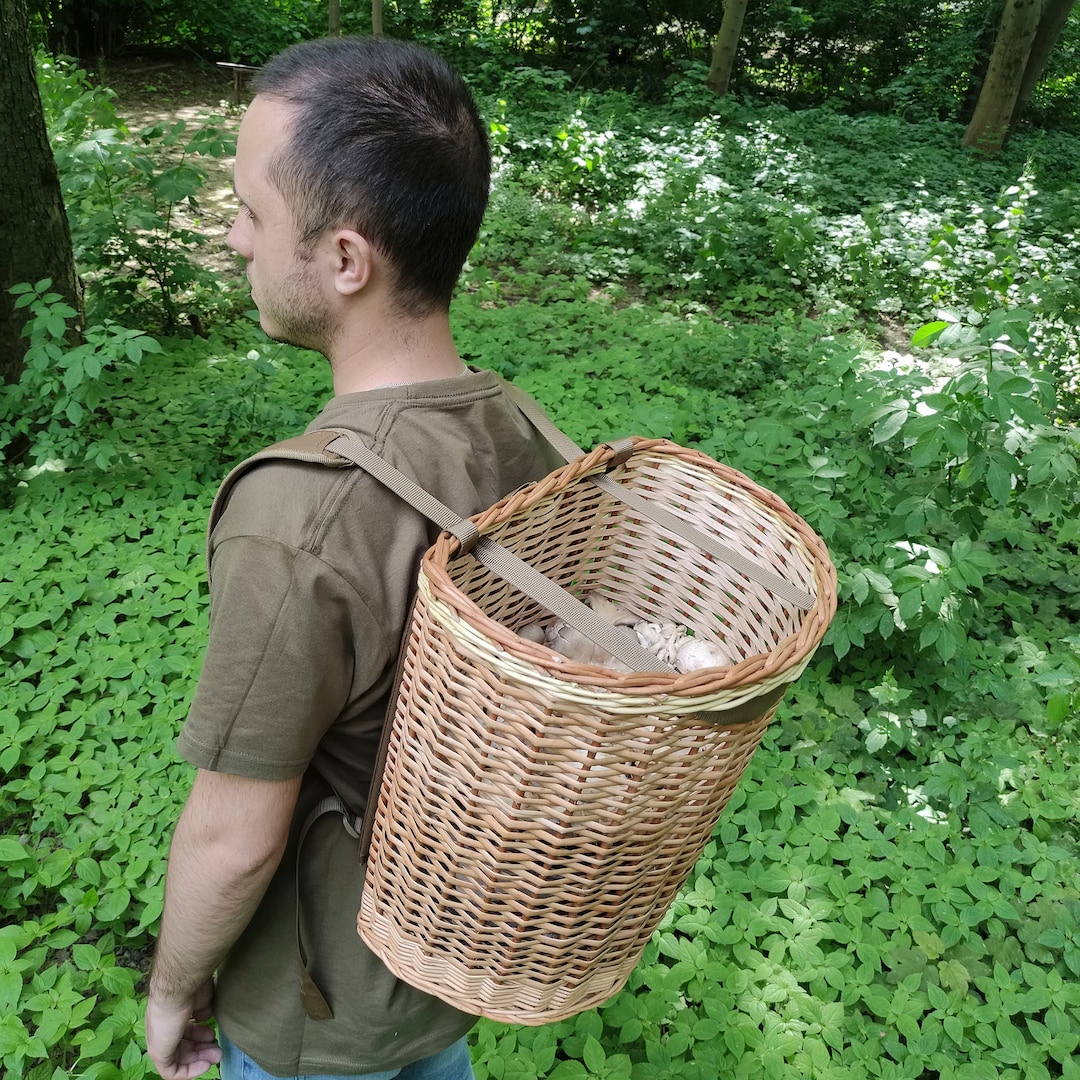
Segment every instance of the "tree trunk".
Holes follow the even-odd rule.
[[[342,31],[341,16],[341,0],[329,0],[329,36],[340,36]]]
[[[1008,0],[1005,6],[994,49],[975,111],[962,141],[962,146],[990,153],[999,152],[1004,145],[1023,81],[1024,75],[1042,11],[1043,0]]]
[[[706,84],[720,96],[726,96],[734,65],[743,23],[749,0],[725,0],[722,24],[713,45],[711,66],[706,79]]]
[[[980,91],[985,81],[1004,6],[1006,0],[991,0],[984,14],[984,18],[975,43],[972,66],[964,99],[960,108],[959,121],[966,125],[970,122],[977,104]]]
[[[1055,45],[1070,16],[1077,0],[1043,0],[1042,12],[1025,69],[1020,91],[1010,119],[1010,133],[1013,129],[1029,103]]]
[[[383,36],[383,0],[372,0],[372,32],[373,36]]]
[[[8,291],[14,284],[52,278],[52,287],[75,309],[81,309],[69,225],[65,212],[54,158],[48,140],[30,46],[25,0],[0,0],[0,382],[16,382],[21,374],[26,344],[20,333],[26,320],[26,309],[14,309],[14,299]]]

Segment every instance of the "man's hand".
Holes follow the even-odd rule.
[[[151,991],[146,1010],[145,1026],[148,1053],[163,1080],[188,1080],[200,1076],[222,1060],[222,1052],[215,1038],[213,1029],[206,1024],[213,1014],[212,1004],[214,989],[213,980],[206,980],[190,1001],[175,1006],[161,999]]]

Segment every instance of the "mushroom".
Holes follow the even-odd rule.
[[[691,637],[685,629],[671,622],[658,623],[640,619],[611,600],[597,594],[591,594],[586,599],[594,611],[612,625],[621,628],[631,628],[641,646],[650,651],[662,662],[671,666],[681,673],[712,667],[730,666],[733,662],[721,646],[700,638]],[[632,670],[572,626],[557,618],[546,625],[538,622],[522,627],[518,634],[523,638],[545,646],[575,662],[603,667],[628,674]]]
[[[548,628],[545,638],[545,644],[553,650],[578,663],[595,665],[626,673],[632,670],[576,629],[560,620],[556,620]]]
[[[523,627],[518,631],[518,635],[522,638],[538,644],[544,644],[545,640],[545,628],[539,623],[532,623]]]
[[[732,660],[719,645],[701,638],[688,638],[678,647],[675,659],[675,665],[678,671],[684,673],[712,667],[725,667],[731,665]]]
[[[674,665],[678,648],[687,635],[683,629],[672,623],[657,623],[642,621],[637,624],[634,629],[640,644],[651,651],[663,662],[669,665]]]

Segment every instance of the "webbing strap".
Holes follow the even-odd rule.
[[[639,515],[656,523],[683,540],[705,552],[803,610],[812,610],[815,601],[813,596],[774,572],[684,521],[657,503],[651,502],[617,482],[610,475],[602,474],[587,478],[605,492],[622,502]],[[582,455],[583,450],[557,427],[530,396],[511,383],[500,379],[504,391],[547,441],[568,461]]]
[[[327,443],[326,450],[350,460],[369,473],[442,528],[463,540],[462,548],[487,567],[620,660],[634,671],[674,671],[627,633],[621,632],[595,613],[591,608],[505,548],[489,538],[481,536],[473,523],[447,507],[365,445],[358,435],[343,431],[340,437]]]
[[[295,885],[296,941],[299,972],[299,993],[304,1010],[312,1020],[333,1019],[333,1013],[324,996],[307,970],[307,957],[303,942],[301,925],[300,900],[301,856],[305,839],[314,822],[325,814],[335,812],[341,815],[347,832],[355,839],[359,838],[364,819],[351,815],[344,803],[336,793],[322,799],[309,813],[298,835],[296,851]]]

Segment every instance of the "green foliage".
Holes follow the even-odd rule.
[[[914,0],[821,0],[796,5],[785,0],[757,0],[744,23],[736,61],[733,91],[798,107],[829,102],[848,111],[895,113],[909,119],[959,119],[970,104],[971,83],[977,79],[980,46],[996,27],[988,0],[930,4]],[[571,73],[576,85],[599,89],[637,87],[657,98],[679,88],[678,71],[693,69],[698,90],[724,8],[711,0],[654,0],[630,6],[620,0],[512,0],[496,5],[476,0],[397,0],[383,9],[387,33],[400,39],[424,41],[469,67],[480,57],[496,58],[503,69],[517,63],[558,63]],[[78,0],[38,0],[35,22],[41,44],[54,52],[106,57],[126,46],[259,64],[294,42],[324,35],[328,30],[328,5],[320,0],[237,0],[224,6],[207,0]],[[1080,43],[1080,13],[1071,13],[1026,114],[1036,126],[1080,131],[1080,83],[1076,59]],[[344,4],[341,12],[344,32],[369,33],[371,28],[371,6]]]
[[[1075,312],[1080,306],[1074,165],[1080,146],[1075,138],[1015,140],[1005,158],[978,162],[959,149],[955,125],[873,116],[850,118],[834,111],[730,106],[715,117],[675,123],[661,110],[633,109],[623,93],[579,98],[572,112],[560,107],[558,128],[536,127],[531,109],[550,117],[558,84],[531,73],[513,76],[514,97],[499,97],[487,108],[498,160],[497,183],[481,249],[511,290],[524,272],[586,277],[602,288],[634,286],[723,308],[740,318],[806,307],[925,323],[944,305],[976,320],[1001,307],[1030,307],[1034,315],[1029,337],[1037,359],[1070,383],[1080,348]]]
[[[15,308],[29,307],[31,314],[23,331],[29,342],[19,383],[0,387],[0,449],[25,442],[31,446],[31,462],[45,468],[52,462],[88,462],[104,470],[120,458],[120,437],[114,426],[110,407],[125,373],[140,362],[144,354],[161,350],[158,342],[141,331],[123,328],[110,320],[75,332],[68,326],[78,315],[57,293],[48,291],[52,281],[45,279],[33,285],[17,285],[10,291],[17,296]],[[67,343],[74,337],[81,339],[74,346]]]
[[[233,153],[236,139],[216,121],[205,121],[192,132],[184,120],[154,125],[132,136],[117,118],[109,91],[90,87],[86,73],[67,62],[39,58],[39,80],[48,127],[70,221],[77,266],[90,283],[88,306],[91,316],[108,316],[157,326],[166,334],[177,333],[182,304],[194,302],[199,309],[215,301],[220,290],[216,277],[198,266],[194,257],[206,239],[179,219],[180,207],[198,213],[197,193],[207,177],[198,160]]]
[[[136,0],[38,0],[42,22],[39,32],[40,43],[55,52],[77,53],[81,56],[110,55],[123,47],[183,51],[199,56],[258,64],[298,40],[324,35],[328,29],[327,4],[318,0],[235,0],[228,4],[215,4],[205,0],[185,0],[181,3],[161,3]],[[343,21],[347,31],[370,30],[370,10],[343,5]]]
[[[160,915],[165,853],[154,819],[174,813],[184,779],[161,734],[181,717],[201,646],[201,629],[190,617],[200,604],[199,537],[187,524],[206,509],[199,499],[180,491],[153,508],[140,488],[110,490],[92,477],[72,485],[58,513],[10,514],[4,528],[10,557],[0,582],[0,649],[6,670],[4,704],[0,711],[0,762],[5,778],[0,798],[4,855],[3,923],[0,941],[0,995],[4,1002],[0,1033],[0,1056],[6,1076],[115,1075],[109,1062],[131,1076],[154,1075],[142,1058],[140,1009],[135,996],[148,929]],[[93,527],[72,531],[73,516],[80,501]]]
[[[1078,442],[1074,430],[1053,423],[1054,395],[1049,380],[1023,363],[1008,340],[1010,334],[1023,345],[1024,312],[997,312],[979,329],[952,323],[932,324],[917,340],[937,339],[942,352],[930,370],[882,365],[867,371],[862,353],[849,347],[829,347],[811,381],[771,388],[768,412],[737,426],[737,442],[728,430],[703,445],[755,476],[770,470],[791,501],[835,550],[851,557],[842,567],[842,608],[829,634],[838,656],[874,641],[911,656],[932,647],[944,662],[959,660],[954,680],[963,679],[970,662],[991,660],[999,643],[992,628],[1007,617],[993,582],[1009,575],[1008,556],[990,538],[1015,545],[1015,537],[1068,528],[1077,515]]]
[[[73,459],[27,473],[11,509],[2,511],[7,557],[0,572],[0,660],[4,672],[0,711],[0,923],[0,1066],[9,1077],[136,1077],[155,1075],[143,1053],[139,992],[151,933],[160,914],[168,823],[177,813],[189,780],[171,745],[188,705],[205,641],[204,525],[215,485],[231,462],[276,438],[295,432],[326,394],[325,375],[311,355],[258,343],[244,355],[234,344],[172,341],[168,353],[150,353],[107,388],[116,456],[105,473]],[[40,289],[26,292],[46,318],[56,304]],[[289,368],[267,394],[283,358]]]

